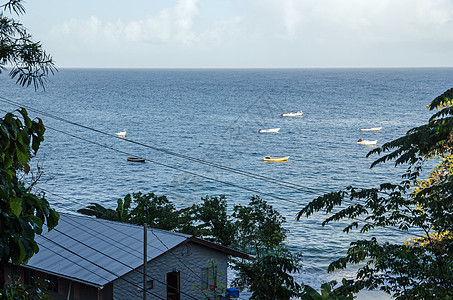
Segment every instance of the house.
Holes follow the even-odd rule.
[[[170,299],[174,300],[193,299],[205,299],[205,295],[211,295],[216,291],[227,288],[227,259],[230,255],[246,259],[248,255],[208,241],[184,234],[149,228],[146,231],[147,246],[146,251],[146,278],[144,271],[144,227],[79,215],[61,213],[58,225],[52,231],[35,236],[40,250],[23,266],[9,265],[5,271],[5,277],[19,275],[25,284],[30,284],[38,277],[49,280],[52,294],[56,300],[63,299],[103,300],[110,299],[143,299],[144,285],[148,299]]]

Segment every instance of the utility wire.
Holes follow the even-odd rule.
[[[108,279],[103,276],[99,274],[98,274],[92,270],[88,269],[81,265],[76,261],[72,260],[58,252],[57,252],[53,249],[41,244],[40,247],[44,248],[53,253],[63,258],[64,259],[69,261],[75,265],[76,265],[82,269],[83,269],[95,275],[96,276],[101,278],[107,281],[109,281],[109,279]],[[119,289],[121,288],[117,287],[115,288]]]
[[[99,238],[100,235],[106,238],[104,239],[100,238],[104,242],[129,254],[141,259],[143,257],[133,252],[139,252],[137,250],[119,241],[114,242],[116,243],[111,242],[111,238],[107,236],[103,233],[87,226],[80,222],[78,222],[73,219],[69,220],[65,220],[67,223],[88,229],[86,233],[90,235]],[[203,282],[203,279],[198,272],[196,272],[190,267],[177,255],[156,235],[155,231],[156,229],[148,227],[151,232],[156,238],[168,251],[170,253],[194,275]],[[139,242],[143,242],[143,241],[133,236],[127,235],[126,233],[119,231],[119,233],[127,237],[135,240]],[[92,220],[103,226],[108,227],[105,222],[101,222],[98,218],[93,218]],[[161,251],[161,249],[149,243],[147,245],[157,250]],[[191,264],[200,269],[203,267],[197,264]],[[124,247],[129,248],[132,252],[124,250]],[[182,279],[186,282],[189,282],[189,280],[185,278]],[[95,234],[88,232],[92,230]],[[117,246],[121,244],[121,247]],[[171,231],[168,232],[172,233]],[[208,284],[207,282],[204,283]]]
[[[206,165],[223,170],[270,183],[276,184],[296,190],[311,193],[313,194],[326,193],[325,191],[278,179],[242,170],[225,166],[212,162],[207,161],[165,149],[160,148],[139,142],[126,138],[119,137],[113,134],[109,133],[78,123],[39,110],[27,105],[22,104],[0,96],[0,101],[13,105],[21,107],[25,107],[32,111],[59,121],[89,130],[103,135],[116,138],[121,140],[167,154]]]
[[[249,191],[274,198],[278,200],[289,202],[294,204],[303,205],[302,203],[292,200],[287,199],[253,189],[241,186],[202,175],[189,171],[175,167],[159,162],[150,159],[146,159],[153,163],[159,165],[202,178],[227,185],[237,188]],[[78,124],[68,120],[45,113],[35,109],[29,107],[29,109],[36,112],[67,123],[94,131],[105,135],[123,140],[139,145],[165,152],[164,150],[127,139],[118,137],[115,135],[104,132],[84,125]],[[49,126],[46,126],[47,128],[78,139],[124,154],[131,155],[130,153],[96,142],[77,136]],[[391,230],[410,234],[419,237],[418,235],[405,231],[395,228],[383,226],[382,228],[387,228]],[[20,106],[21,104],[12,101],[0,96],[0,102],[2,98],[7,101],[3,101],[11,104]],[[360,204],[343,198],[343,202],[350,203],[355,205]],[[351,218],[356,220],[373,225],[371,222],[364,220],[356,218]],[[26,108],[28,106],[22,105]],[[312,193],[316,192],[310,191]]]
[[[254,193],[263,195],[277,199],[283,201],[290,202],[296,204],[300,204],[299,202],[292,200],[287,199],[267,193],[256,190],[251,188],[245,187],[232,183],[220,180],[183,169],[150,159],[145,157],[147,161],[168,168],[189,174],[194,176],[199,177],[212,181],[237,188],[249,191]],[[50,129],[84,141],[95,145],[99,146],[124,154],[129,155],[133,155],[133,154],[93,141],[77,136],[49,126],[46,127]]]
[[[42,235],[38,235],[39,237],[44,239],[67,251],[72,254],[82,259],[111,274],[119,278],[143,291],[159,298],[163,300],[165,300],[166,299],[162,297],[155,294],[148,290],[144,287],[140,287],[140,286],[128,280],[109,270],[90,260],[67,248],[60,244]],[[104,279],[106,279],[104,277],[97,275],[100,277]],[[65,259],[69,260],[68,258],[64,257]],[[52,230],[56,230],[55,228]],[[100,253],[104,255],[106,254]],[[86,268],[83,269],[87,270]]]
[[[123,243],[120,241],[116,241],[115,243],[111,242],[111,238],[107,236],[103,233],[74,220],[68,221],[70,220],[65,220],[67,223],[88,229],[86,232],[88,234],[98,238],[104,242],[125,252],[136,257],[136,258],[143,259],[140,255],[135,253],[137,250],[133,248],[128,245]],[[154,228],[148,228],[152,233],[164,247],[190,271],[201,280],[202,279],[200,275],[188,266],[185,263],[180,257],[173,253],[173,252],[154,232]],[[118,232],[139,242],[143,242],[143,241],[132,236],[127,235],[122,232]],[[93,221],[97,222],[97,223],[107,227],[107,225],[96,218],[93,218]],[[152,244],[148,243],[147,245],[159,251],[163,251],[157,247]],[[133,251],[133,252],[125,250],[125,247]],[[100,238],[102,235],[106,239]],[[88,232],[90,231],[94,232],[95,234]],[[195,265],[200,268],[202,266]],[[184,278],[187,283],[188,280]],[[117,246],[120,245],[121,247]]]
[[[56,231],[70,239],[106,257],[122,265],[131,269],[132,270],[134,270],[134,268],[123,262],[109,255],[102,252],[97,249],[92,247],[81,241],[61,231],[56,228],[51,229],[55,231]],[[193,299],[197,300],[197,298],[196,298],[191,295],[184,292],[179,289],[175,289],[177,290],[182,294],[183,294]],[[166,283],[147,274],[146,275],[146,276],[162,284],[166,285]],[[143,275],[144,274],[142,271],[138,270],[137,271]],[[103,268],[103,267],[97,264],[94,264],[97,266]],[[118,277],[120,277],[112,272],[109,272],[111,273]]]

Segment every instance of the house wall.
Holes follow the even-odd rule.
[[[214,261],[218,271],[219,287],[226,288],[227,280],[227,255],[219,251],[207,247],[192,243],[188,243],[174,249],[171,254],[168,252],[152,261],[147,264],[147,272],[149,280],[153,280],[153,287],[147,295],[147,299],[167,299],[166,276],[168,272],[176,271],[180,271],[180,290],[186,294],[181,293],[180,300],[191,299],[206,299],[201,291],[202,285],[202,275],[203,269],[209,266]],[[139,268],[114,281],[113,284],[113,299],[142,299],[143,295],[138,288],[143,286],[143,268]],[[129,283],[133,282],[136,286]]]

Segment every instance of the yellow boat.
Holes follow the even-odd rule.
[[[264,159],[264,161],[270,161],[279,162],[283,162],[288,161],[289,157],[290,156],[282,157],[274,157],[266,156],[262,159]]]

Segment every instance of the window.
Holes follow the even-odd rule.
[[[152,280],[148,280],[146,283],[146,289],[148,289],[146,290],[153,289],[154,285],[154,281]]]
[[[167,273],[167,300],[180,300],[180,272],[178,271],[175,271]]]
[[[218,271],[217,266],[209,266],[205,268],[202,268],[202,277],[201,275],[202,280],[201,285],[202,289],[209,289],[213,290],[213,289],[217,288],[218,276]]]

